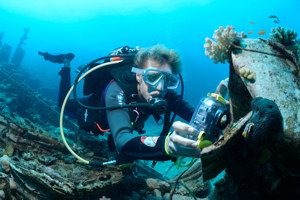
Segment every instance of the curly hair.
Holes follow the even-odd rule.
[[[140,68],[145,65],[145,62],[150,59],[151,59],[157,62],[162,65],[165,64],[169,64],[173,73],[175,74],[179,74],[181,70],[181,64],[179,55],[172,49],[169,49],[162,45],[156,45],[149,48],[141,49],[136,55],[134,59],[134,64]]]

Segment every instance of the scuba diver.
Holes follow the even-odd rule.
[[[187,141],[183,139],[183,145],[189,153],[185,152],[174,152],[177,150],[170,147],[171,141],[167,144],[168,133],[170,128],[170,124],[165,126],[166,131],[159,136],[136,136],[132,133],[135,128],[142,135],[144,123],[151,114],[156,120],[158,124],[161,119],[167,121],[168,118],[160,119],[160,114],[173,112],[188,122],[194,113],[194,109],[175,92],[180,83],[180,79],[178,75],[180,71],[180,62],[179,57],[175,51],[166,48],[162,46],[157,45],[150,48],[139,50],[134,57],[134,66],[131,70],[135,75],[134,77],[136,82],[135,86],[132,90],[129,96],[124,92],[117,81],[110,82],[106,89],[105,102],[105,106],[118,106],[118,105],[132,102],[141,103],[152,103],[156,102],[160,104],[159,109],[144,107],[138,107],[131,109],[126,109],[110,110],[106,111],[107,120],[114,142],[117,152],[130,158],[135,159],[164,160],[168,160],[173,156],[179,156],[179,154],[187,154],[191,153],[195,156],[200,156],[198,148],[189,147],[190,143],[184,143]],[[172,126],[177,131],[184,131],[188,130],[189,126],[183,124],[177,123]]]
[[[110,151],[116,151],[118,155],[126,158],[129,162],[138,159],[160,161],[174,159],[179,156],[200,157],[201,153],[198,141],[185,137],[187,135],[198,134],[198,130],[194,127],[182,122],[177,122],[173,123],[175,116],[170,121],[171,111],[186,121],[190,121],[193,115],[195,109],[182,99],[182,95],[177,94],[176,90],[182,81],[182,79],[179,75],[180,71],[180,60],[178,55],[175,51],[159,45],[140,50],[126,46],[119,48],[109,54],[116,59],[120,56],[130,56],[129,62],[127,62],[123,68],[124,62],[119,66],[108,67],[103,69],[97,73],[95,72],[85,79],[83,93],[88,97],[67,100],[65,111],[77,119],[79,127],[87,132],[97,135],[109,132],[108,141]],[[71,87],[70,82],[70,66],[63,66],[58,74],[61,76],[60,88],[65,88],[60,90],[58,106],[62,106],[66,91]],[[144,134],[144,122],[152,115],[158,124],[163,124],[163,129],[160,136],[137,135],[133,132]],[[93,109],[89,109],[89,105],[93,107],[97,106],[105,109],[97,110]],[[223,83],[217,87],[219,91],[226,84]],[[90,68],[96,66],[93,62]],[[172,126],[174,132],[169,132]],[[88,106],[79,106],[80,103]],[[104,59],[103,63],[109,61]],[[148,106],[138,106],[140,105],[150,105]]]

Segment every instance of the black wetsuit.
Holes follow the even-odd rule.
[[[77,119],[80,127],[86,130],[90,129],[94,132],[99,132],[99,126],[104,129],[109,127],[110,129],[114,144],[118,153],[132,159],[166,160],[171,159],[164,151],[165,136],[155,137],[149,136],[137,136],[133,134],[133,130],[143,133],[142,128],[143,130],[144,122],[153,114],[152,110],[146,107],[128,108],[113,110],[109,110],[100,112],[88,110],[84,111],[84,109],[77,107],[79,106],[73,99],[67,104],[66,111],[73,113],[77,113]],[[131,102],[143,102],[138,98],[137,91],[132,91],[132,95],[126,95],[116,81],[112,80],[108,85],[101,95],[94,95],[82,100],[90,105],[99,106],[116,106],[122,104],[127,104]],[[168,110],[174,112],[187,121],[191,119],[194,109],[186,101],[182,100],[178,94],[174,91],[168,91],[165,99],[168,103]],[[70,68],[63,67],[60,73],[61,77],[60,90],[59,105],[61,105],[63,97],[66,95],[64,87],[70,87],[70,82],[64,82],[70,80]]]

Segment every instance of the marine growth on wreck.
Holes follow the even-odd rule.
[[[300,116],[299,57],[297,53],[300,49],[296,39],[297,34],[293,31],[280,28],[274,28],[269,39],[243,39],[241,42],[244,46],[238,46],[231,42],[231,48],[240,50],[228,52],[228,48],[223,50],[223,52],[216,51],[216,55],[208,55],[215,61],[218,56],[226,54],[230,69],[229,86],[231,111],[234,124],[231,129],[238,128],[242,129],[237,132],[235,143],[234,137],[230,131],[225,133],[224,138],[228,137],[229,140],[220,145],[215,147],[215,155],[210,152],[207,156],[203,156],[202,163],[206,172],[205,165],[210,168],[209,164],[212,160],[213,154],[216,158],[220,169],[225,169],[226,174],[222,181],[217,182],[214,195],[224,198],[233,198],[237,196],[242,199],[247,198],[259,199],[274,198],[284,199],[285,195],[296,196],[300,193],[297,186],[299,171],[299,162],[300,148],[299,144],[300,126]],[[236,193],[225,192],[235,187]],[[257,180],[263,180],[261,184],[257,184]],[[212,48],[206,48],[207,52]],[[266,127],[273,127],[273,130]],[[252,185],[254,181],[257,185]],[[291,45],[293,50],[290,49]]]

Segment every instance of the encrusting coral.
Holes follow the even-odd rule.
[[[290,46],[296,44],[297,33],[295,31],[291,30],[286,30],[285,28],[281,27],[277,27],[272,29],[272,32],[270,36],[270,39],[275,42],[278,42],[285,46]]]
[[[221,26],[216,30],[215,31],[213,37],[214,40],[207,38],[206,37],[204,46],[205,50],[205,55],[206,55],[214,61],[214,63],[219,63],[217,62],[225,63],[225,61],[229,61],[230,59],[230,54],[232,50],[232,46],[235,45],[241,46],[240,45],[243,38],[246,38],[246,35],[242,32],[239,33],[235,31],[233,26],[228,26],[225,28]]]
[[[250,70],[250,69],[246,67],[242,67],[244,68],[239,69],[239,73],[241,77],[245,78],[250,81],[255,81],[255,73],[251,71]]]

